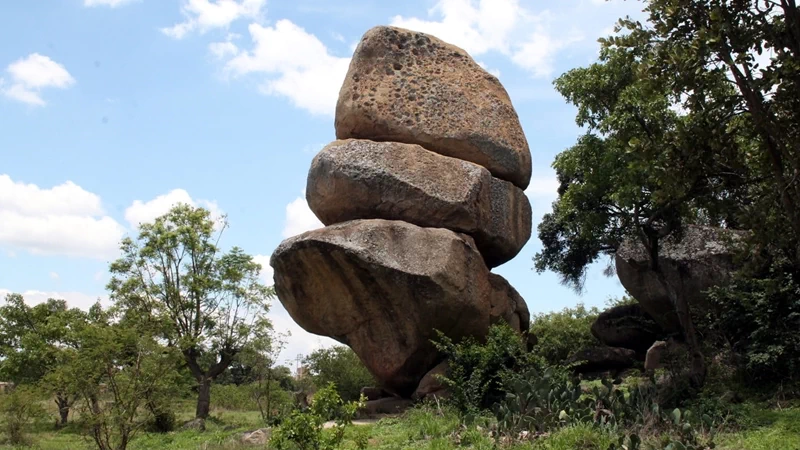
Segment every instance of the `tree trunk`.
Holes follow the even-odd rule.
[[[70,404],[69,399],[57,393],[55,401],[58,407],[59,416],[59,420],[58,427],[63,427],[67,425],[68,421],[68,417],[70,409]]]
[[[212,380],[206,376],[198,380],[198,397],[196,411],[196,418],[207,419],[209,415],[211,394],[211,386]]]
[[[674,308],[686,342],[691,359],[690,373],[689,374],[691,385],[696,388],[701,388],[704,383],[706,375],[706,367],[704,358],[697,338],[697,334],[691,316],[690,306],[682,292],[678,292],[666,279],[660,267],[656,267],[656,272],[659,280],[665,289]]]

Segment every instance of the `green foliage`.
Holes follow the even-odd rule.
[[[69,381],[59,377],[57,369],[60,365],[67,364],[74,357],[76,342],[71,329],[78,326],[87,319],[86,313],[76,308],[69,309],[64,300],[49,299],[45,302],[31,307],[26,304],[20,294],[8,294],[4,305],[0,309],[0,379],[11,381],[18,384],[30,384],[37,383],[54,397],[60,413],[60,424],[65,425],[74,397],[67,389]]]
[[[731,345],[734,351],[744,357],[743,368],[748,380],[763,382],[783,382],[800,380],[800,284],[788,264],[772,264],[764,274],[749,274],[744,272],[737,274],[729,284],[712,288],[708,296],[714,307],[713,312],[705,318],[705,327],[715,334],[717,340]]]
[[[537,337],[537,344],[533,347],[533,352],[544,359],[550,365],[563,365],[565,360],[574,353],[587,347],[598,345],[597,341],[591,333],[591,326],[599,314],[599,310],[595,307],[587,309],[582,303],[573,308],[565,308],[561,311],[539,314],[531,317],[530,333]]]
[[[215,384],[211,388],[211,395],[214,400],[214,405],[219,408],[236,411],[248,411],[257,410],[257,403],[250,397],[253,389],[251,385]]]
[[[512,371],[528,363],[528,357],[525,344],[521,336],[507,324],[501,323],[491,326],[485,343],[479,343],[476,339],[469,337],[456,343],[438,331],[438,341],[433,341],[436,347],[449,362],[449,372],[441,381],[449,388],[451,400],[462,413],[474,416],[482,409],[489,407],[502,397],[502,380]]]
[[[353,350],[345,346],[335,346],[316,350],[305,359],[304,363],[307,367],[314,383],[318,388],[334,383],[339,394],[345,401],[358,400],[361,388],[375,384],[374,378],[369,372]]]
[[[338,393],[334,384],[330,383],[315,393],[309,411],[295,411],[281,423],[279,427],[273,431],[270,444],[279,450],[289,449],[306,450],[332,450],[338,448],[344,439],[344,433],[350,424],[358,409],[364,406],[365,398],[361,398],[355,402],[344,402]],[[325,431],[322,426],[329,419],[335,419],[336,423],[331,430]]]
[[[107,287],[116,306],[124,311],[124,319],[134,322],[147,321],[165,339],[180,350],[189,369],[199,384],[197,417],[208,417],[211,382],[229,367],[237,355],[255,335],[265,334],[272,326],[266,316],[274,291],[259,281],[261,266],[236,246],[223,255],[217,244],[228,223],[223,220],[218,224],[207,210],[181,203],[153,222],[140,225],[137,239],[125,238],[121,244],[122,257],[110,265],[112,278]]]
[[[566,380],[551,367],[542,372],[535,369],[530,369],[507,380],[505,398],[495,406],[495,412],[498,422],[498,432],[503,435],[512,436],[526,430],[534,431],[540,433],[552,430],[571,422],[580,422],[587,415],[579,403],[582,393],[580,383]]]
[[[132,326],[131,322],[121,320],[111,311],[104,311],[97,305],[90,314],[91,320],[73,331],[78,344],[75,358],[58,369],[60,378],[70,381],[70,392],[74,392],[80,399],[80,424],[99,450],[125,450],[134,436],[149,425],[153,426],[154,418],[164,427],[170,427],[170,399],[176,397],[180,378],[176,367],[180,359],[175,349],[161,346],[152,335],[152,330],[143,326]]]
[[[17,445],[24,445],[29,443],[26,433],[28,432],[32,424],[38,420],[44,418],[45,412],[40,403],[42,395],[30,386],[22,385],[14,388],[13,391],[7,394],[0,394],[0,424],[2,424],[2,430],[10,444]]]

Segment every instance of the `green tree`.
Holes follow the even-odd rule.
[[[8,380],[18,384],[41,384],[48,392],[52,393],[59,410],[60,422],[62,426],[67,423],[71,405],[75,399],[67,389],[68,381],[57,377],[54,371],[57,367],[68,362],[74,357],[75,342],[68,330],[86,319],[86,314],[77,308],[68,308],[65,300],[49,299],[43,303],[33,306],[26,305],[21,294],[7,294],[4,305],[0,309],[0,379]]]
[[[778,230],[785,248],[797,249],[793,229],[795,207],[782,199],[793,185],[788,168],[797,140],[788,139],[784,133],[796,134],[796,121],[774,136],[765,131],[776,127],[755,123],[765,120],[777,123],[792,114],[791,101],[775,109],[772,119],[758,119],[765,95],[750,100],[756,85],[762,94],[775,91],[771,98],[790,97],[782,86],[796,86],[797,71],[778,70],[777,65],[795,66],[796,58],[784,56],[773,60],[775,76],[765,76],[757,84],[752,78],[755,66],[752,54],[762,51],[767,33],[773,36],[773,50],[782,54],[789,50],[777,41],[791,42],[784,19],[773,4],[766,15],[758,12],[756,1],[724,2],[716,0],[646,0],[649,24],[623,19],[615,31],[626,30],[622,35],[601,40],[600,61],[588,67],[571,70],[555,81],[556,88],[578,108],[577,123],[587,130],[575,145],[560,154],[554,163],[560,181],[559,198],[538,228],[545,248],[535,256],[537,270],[551,269],[561,274],[565,282],[581,288],[587,267],[600,256],[613,254],[623,239],[637,239],[649,253],[649,267],[662,282],[675,310],[692,357],[691,378],[696,386],[704,380],[705,366],[692,321],[690,306],[677,287],[667,283],[659,264],[659,250],[664,238],[681,235],[683,224],[691,223],[751,229],[765,235],[764,223],[776,225],[767,234]],[[719,41],[743,39],[734,55],[722,52]],[[780,2],[790,23],[797,18],[794,2]],[[737,81],[736,70],[750,72],[750,88]],[[782,169],[776,173],[771,156],[778,144]],[[771,245],[773,235],[761,242]]]
[[[279,356],[286,345],[290,332],[283,334],[272,333],[261,336],[242,355],[242,359],[252,370],[252,384],[251,397],[258,406],[262,419],[266,424],[271,424],[274,417],[273,411],[278,401],[286,397],[286,393],[282,390],[276,375],[275,366]]]
[[[163,408],[152,408],[153,404],[163,405],[175,397],[180,377],[178,370],[179,350],[174,347],[165,347],[159,344],[153,328],[147,326],[145,322],[135,322],[119,318],[120,314],[113,309],[104,311],[98,303],[91,309],[89,321],[71,331],[78,343],[76,355],[69,363],[59,367],[60,377],[71,381],[71,391],[77,393],[80,399],[80,422],[99,450],[125,450],[133,438],[148,425]]]
[[[671,93],[684,96],[687,113],[694,116],[707,111],[725,119],[712,129],[718,136],[733,126],[745,150],[746,165],[752,186],[748,193],[748,207],[741,217],[762,242],[781,249],[797,264],[800,254],[797,238],[800,234],[800,12],[794,0],[742,0],[736,1],[704,0],[650,0],[646,2],[648,25],[624,19],[619,24],[628,31],[627,35],[610,40],[611,44],[627,49],[649,48],[644,58],[650,75],[658,78]],[[707,80],[723,80],[728,88],[725,92],[710,88]]]
[[[36,421],[46,416],[46,412],[40,403],[41,395],[35,388],[29,385],[21,385],[15,387],[13,391],[7,394],[0,394],[0,422],[10,444],[15,445],[25,445],[29,443],[26,433],[32,424]]]
[[[318,387],[326,386],[330,383],[334,383],[339,394],[344,401],[354,401],[360,399],[360,391],[362,387],[374,385],[375,380],[352,349],[345,346],[334,346],[315,350],[305,359],[304,363],[308,368],[314,383]]]
[[[588,347],[595,346],[599,344],[591,333],[591,326],[599,314],[598,309],[593,307],[588,309],[582,304],[578,304],[575,308],[565,308],[560,311],[539,314],[531,317],[530,333],[537,337],[537,342],[532,351],[537,355],[541,357],[551,366],[563,365],[564,361],[578,351]]]
[[[228,368],[236,356],[255,335],[266,333],[272,327],[266,316],[273,291],[258,280],[261,266],[236,246],[226,253],[221,252],[217,244],[228,223],[222,218],[218,231],[208,210],[180,204],[153,222],[140,225],[137,239],[125,238],[121,245],[122,257],[111,264],[112,278],[108,285],[112,298],[128,315],[147,318],[158,325],[162,337],[180,350],[187,366],[198,385],[196,418],[207,418],[209,413],[212,381]]]

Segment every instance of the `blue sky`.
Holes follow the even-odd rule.
[[[152,220],[180,200],[227,214],[231,225],[222,239],[226,246],[239,245],[264,264],[275,247],[286,237],[320,226],[302,198],[309,165],[315,153],[334,138],[333,110],[350,57],[361,35],[373,25],[390,24],[427,32],[463,48],[503,82],[517,110],[532,151],[534,173],[528,194],[534,209],[534,228],[555,197],[554,156],[574,142],[580,132],[574,121],[575,111],[552,88],[552,79],[570,68],[591,64],[598,54],[597,38],[609,34],[618,17],[641,16],[641,2],[616,0],[438,0],[383,1],[283,0],[28,0],[0,2],[0,187],[0,294],[20,292],[33,304],[55,296],[81,307],[106,298],[107,264],[117,256],[117,242],[141,221]],[[599,306],[624,292],[618,280],[601,275],[603,263],[592,269],[582,296],[559,284],[556,274],[534,272],[532,258],[540,244],[535,236],[514,260],[496,269],[518,289],[533,312],[551,311],[581,303]],[[303,333],[275,300],[271,314],[276,327],[293,332],[285,359],[331,342],[327,339]],[[271,283],[271,270],[265,266],[264,278]]]

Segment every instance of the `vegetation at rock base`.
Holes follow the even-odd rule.
[[[333,383],[337,392],[346,401],[354,401],[359,399],[361,387],[375,386],[375,380],[361,362],[353,350],[345,346],[335,346],[316,350],[303,361],[308,369],[315,386],[326,386],[330,383]]]

